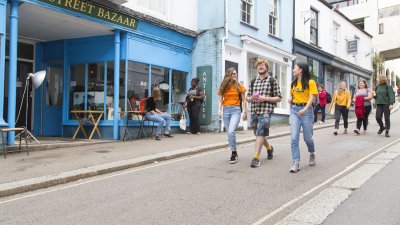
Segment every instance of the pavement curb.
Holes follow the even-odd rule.
[[[154,155],[140,157],[132,159],[118,161],[99,165],[65,172],[33,178],[2,184],[0,184],[0,198],[14,195],[58,185],[96,176],[119,171],[137,167],[170,160],[178,158],[197,154],[228,147],[228,143],[227,141],[190,148],[185,148],[161,153]],[[282,132],[269,136],[269,139],[277,138],[290,135],[290,131]],[[237,144],[244,144],[252,142],[256,139],[253,137],[249,138],[237,139]],[[314,127],[315,130],[330,128],[334,125],[332,124],[324,124]],[[354,123],[356,120],[350,118],[349,123]]]

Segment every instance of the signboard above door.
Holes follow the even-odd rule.
[[[90,1],[78,0],[39,0],[39,1],[58,7],[89,16],[95,18],[108,22],[122,26],[132,29],[137,29],[138,23],[137,19],[131,16],[124,13],[119,12]]]

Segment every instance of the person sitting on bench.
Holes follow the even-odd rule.
[[[163,112],[156,108],[156,102],[160,101],[161,99],[161,92],[159,88],[158,87],[154,87],[152,91],[152,96],[149,97],[146,101],[146,112],[145,116],[147,120],[156,122],[158,123],[155,140],[161,140],[161,135],[164,124],[166,121],[166,125],[164,135],[166,137],[173,137],[170,133],[171,128],[170,130],[171,115],[166,113],[167,112]]]

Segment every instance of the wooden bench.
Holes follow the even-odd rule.
[[[8,132],[17,131],[24,132],[24,130],[27,135],[26,128],[22,127],[17,127],[19,128],[1,128],[0,131],[1,136],[2,140],[3,148],[3,155],[5,159],[8,152],[5,140],[4,139],[4,132]],[[19,140],[20,138],[19,145],[19,152],[21,152],[21,145],[22,139],[22,135],[23,134],[19,135]],[[26,148],[27,155],[29,155],[29,152],[27,138],[25,138]]]

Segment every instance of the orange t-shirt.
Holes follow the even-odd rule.
[[[240,106],[240,97],[238,91],[234,86],[230,86],[223,96],[223,106]],[[246,92],[246,88],[243,85],[239,84],[241,94]],[[218,94],[221,95],[221,93]]]

